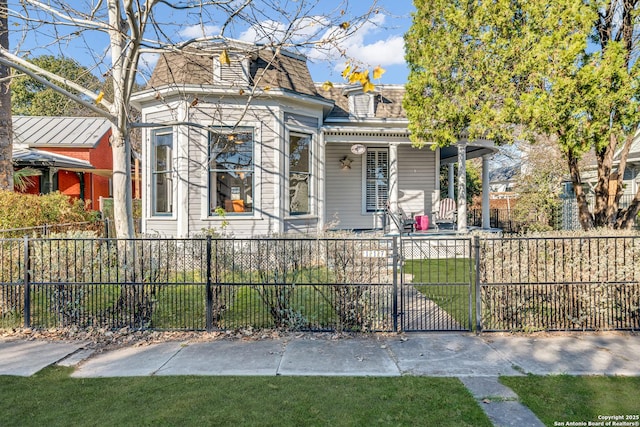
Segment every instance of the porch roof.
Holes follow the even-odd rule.
[[[497,153],[498,149],[491,140],[477,140],[469,141],[463,139],[457,144],[440,148],[440,160],[441,164],[458,163],[458,145],[461,144],[466,144],[466,158],[471,159],[480,157],[484,155]]]
[[[23,147],[13,147],[13,164],[19,167],[32,167],[37,168],[50,167],[81,172],[88,171],[94,172],[96,168],[87,161],[35,149]]]

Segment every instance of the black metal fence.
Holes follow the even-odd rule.
[[[526,331],[549,330],[605,330],[609,329],[640,330],[640,237],[619,237],[495,238],[479,240],[479,271],[477,292],[481,303],[478,310],[479,322],[483,330],[498,331],[515,330]]]
[[[41,328],[73,326],[77,327],[204,330],[248,327],[317,330],[394,330],[392,314],[395,294],[389,267],[393,260],[392,239],[142,239],[126,240],[104,239],[24,239],[2,240],[0,252],[0,319],[4,327],[25,325]]]
[[[471,238],[459,238],[417,239],[405,239],[401,240],[402,268],[399,311],[398,315],[401,331],[464,331],[473,329],[473,296],[474,258]]]
[[[521,213],[518,217],[513,209],[489,209],[489,222],[491,228],[500,229],[504,233],[510,234],[521,233],[534,229],[534,231],[560,230],[565,229],[565,224],[563,221],[564,212],[562,207],[559,207],[543,213],[529,212],[526,216]],[[468,225],[478,227],[482,227],[482,209],[472,209],[468,211]],[[575,228],[566,228],[570,230]]]
[[[401,331],[452,330],[502,331],[640,329],[640,237],[571,237],[555,238],[465,237],[433,238],[421,237],[234,239],[203,238],[193,239],[22,238],[0,240],[0,327],[77,328],[195,330],[254,328],[277,328],[297,330]]]

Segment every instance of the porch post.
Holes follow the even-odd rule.
[[[398,158],[397,151],[398,145],[395,143],[390,143],[389,146],[389,207],[392,214],[397,214],[399,211],[398,198],[399,200],[398,177]],[[394,221],[390,221],[390,231],[393,233],[400,233],[398,226]]]
[[[482,228],[487,229],[491,228],[490,221],[490,199],[489,195],[490,191],[489,184],[489,165],[490,155],[483,155],[482,158]]]
[[[320,171],[316,176],[315,180],[316,190],[315,202],[316,210],[318,216],[317,231],[321,231],[324,229],[326,220],[325,215],[326,180],[327,172],[325,160],[326,153],[325,134],[322,130],[319,133],[316,154],[314,155],[312,150],[312,156],[314,156],[314,161],[317,166],[317,170]]]
[[[467,143],[462,141],[457,144],[458,152],[458,188],[457,211],[457,232],[467,232],[467,210],[466,173],[466,151]]]
[[[455,184],[454,171],[454,163],[449,163],[448,166],[448,198],[455,199],[455,193],[454,189]]]

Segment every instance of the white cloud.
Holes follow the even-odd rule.
[[[385,40],[378,40],[372,43],[363,43],[360,45],[351,45],[347,47],[347,55],[352,57],[361,62],[371,65],[376,65],[387,66],[400,64],[404,64],[404,40],[402,36],[392,36]]]
[[[341,47],[345,50],[347,56],[355,61],[371,66],[380,65],[384,67],[404,63],[404,41],[402,35],[390,35],[382,30],[384,23],[386,17],[382,14],[374,15],[374,19],[361,27],[354,36],[343,42]]]
[[[139,65],[139,70],[144,74],[150,76],[150,75],[155,67],[160,55],[156,53],[144,53],[140,56]]]
[[[181,38],[187,40],[211,36],[219,34],[220,30],[220,27],[212,25],[199,25],[195,25],[189,26],[181,30],[178,34]]]
[[[263,21],[258,25],[251,26],[248,29],[241,33],[238,39],[249,43],[261,43],[271,41],[278,41],[282,39],[284,31],[284,25],[275,21]]]
[[[284,41],[287,44],[298,44],[317,39],[324,29],[328,24],[326,18],[319,16],[311,16],[302,18],[296,21],[288,28],[282,23],[273,20],[263,21],[258,25],[252,26],[239,35],[239,39],[246,42],[253,43],[260,43],[271,42],[280,43]]]
[[[365,23],[347,38],[339,40],[335,46],[330,43],[319,44],[315,46],[301,49],[313,63],[333,63],[335,71],[340,72],[344,69],[346,60],[363,67],[373,67],[378,65],[385,67],[404,64],[404,43],[403,36],[399,34],[390,34],[385,29],[386,16],[380,13],[373,16],[371,21]],[[286,37],[285,44],[305,44],[311,41],[330,40],[335,41],[344,35],[344,30],[336,26],[330,26],[327,18],[320,16],[314,16],[301,19],[292,26],[293,30],[289,29],[290,34],[286,34],[287,29],[282,22],[270,21],[262,21],[259,26],[251,26],[239,36],[240,40],[251,43],[280,42]]]
[[[313,49],[307,52],[307,56],[314,62],[328,61],[335,62],[334,71],[342,71],[347,60],[365,67],[370,67],[379,65],[383,67],[404,64],[404,40],[402,35],[390,34],[384,30],[384,22],[386,17],[382,14],[376,14],[371,21],[366,23],[349,37],[340,41],[338,47]],[[327,35],[331,34],[336,28],[327,29]]]

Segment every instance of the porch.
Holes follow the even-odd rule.
[[[438,235],[466,234],[475,228],[467,226],[466,160],[482,157],[482,182],[483,194],[482,229],[491,230],[489,215],[489,164],[491,156],[497,151],[492,142],[484,140],[472,141],[461,140],[456,146],[435,149],[429,144],[419,148],[413,146],[405,129],[387,129],[374,131],[367,128],[347,131],[337,128],[325,128],[323,136],[325,151],[325,192],[323,200],[325,215],[324,228],[354,230],[381,230],[388,234],[397,235],[404,231],[403,223],[418,216],[426,217],[430,226],[417,234]],[[457,220],[448,226],[443,225],[434,230],[434,212],[441,202],[440,179],[440,165],[449,165],[449,183],[448,194],[456,194]]]

